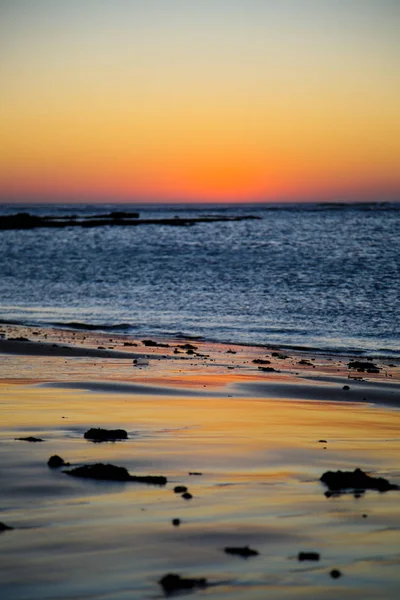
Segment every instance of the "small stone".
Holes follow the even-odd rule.
[[[176,518],[172,520],[172,524],[175,526],[179,526],[181,522],[179,518]]]
[[[350,390],[350,387],[348,385],[344,385],[342,389],[346,391]]]
[[[185,486],[175,486],[174,488],[174,492],[177,493],[182,493],[187,492],[188,488]]]
[[[33,442],[44,442],[44,440],[40,438],[37,438],[30,436],[28,437],[15,438],[15,440],[22,441]]]
[[[342,575],[342,574],[339,569],[334,569],[330,571],[330,574],[331,578],[336,579],[340,578]]]
[[[175,592],[182,590],[188,590],[198,588],[204,588],[208,586],[206,578],[186,578],[182,577],[178,574],[173,573],[169,573],[162,578],[158,582],[162,587],[166,594],[172,594]]]
[[[11,527],[2,522],[0,522],[0,532],[3,532],[7,530],[13,530],[13,527]]]
[[[56,468],[64,466],[69,466],[69,463],[66,463],[61,457],[57,455],[52,455],[49,459],[47,463],[50,468]]]
[[[251,556],[255,556],[259,554],[259,552],[250,548],[247,546],[243,547],[226,547],[224,548],[224,552],[228,554],[240,556],[246,558],[250,557]]]
[[[181,497],[187,500],[189,500],[193,498],[192,494],[188,492],[184,492],[186,493],[183,493]]]
[[[319,561],[320,559],[320,554],[316,552],[299,552],[298,556],[298,560],[301,561]]]

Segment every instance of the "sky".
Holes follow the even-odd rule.
[[[400,0],[0,0],[0,202],[36,201],[195,202],[342,200],[400,200]]]

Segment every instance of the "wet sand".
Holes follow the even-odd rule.
[[[187,577],[206,577],[210,586],[189,593],[194,597],[241,599],[348,598],[397,598],[399,581],[400,490],[381,493],[370,490],[356,498],[353,493],[327,498],[320,477],[327,470],[359,468],[400,485],[400,368],[378,360],[379,374],[362,374],[363,381],[354,381],[347,367],[350,357],[303,356],[291,352],[288,359],[273,357],[270,349],[198,343],[194,341],[170,340],[168,348],[144,346],[140,340],[129,340],[138,346],[124,346],[128,339],[118,336],[44,330],[2,326],[8,337],[26,337],[34,341],[22,342],[1,340],[0,369],[0,472],[2,484],[0,520],[15,529],[0,533],[0,590],[6,599],[138,599],[166,597],[157,581],[169,571]],[[74,466],[103,462],[125,467],[133,475],[165,475],[169,482],[163,487],[130,482],[106,482],[73,478],[47,466],[47,459],[56,453]],[[92,443],[82,436],[89,427],[123,428],[129,432],[127,441]],[[260,554],[246,559],[224,553],[225,546],[250,546]],[[298,561],[298,552],[319,552],[320,561]],[[176,485],[186,486],[194,497],[187,501],[173,491]],[[270,360],[271,372],[260,371],[255,359]],[[42,437],[43,443],[16,441],[15,437]],[[132,365],[136,358],[148,357],[149,365]],[[181,347],[188,343],[198,346],[192,355]],[[343,576],[334,580],[330,575],[331,569],[339,569]],[[75,347],[71,355],[61,352],[59,346]],[[180,526],[174,526],[171,519],[180,519]]]

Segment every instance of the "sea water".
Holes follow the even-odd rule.
[[[27,212],[38,215],[95,215],[117,210],[139,211],[141,218],[155,218],[253,215],[258,219],[221,222],[198,223],[190,226],[151,225],[85,228],[74,227],[0,231],[0,317],[3,322],[94,329],[127,333],[135,337],[163,336],[194,337],[232,343],[262,344],[284,348],[300,347],[320,351],[356,353],[363,355],[400,357],[400,204],[348,204],[144,206],[132,205],[1,205],[0,215]]]

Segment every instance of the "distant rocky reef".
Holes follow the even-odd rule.
[[[157,219],[153,218],[147,219],[140,218],[139,213],[133,212],[115,211],[106,214],[83,216],[78,215],[54,216],[39,216],[24,212],[20,212],[12,215],[0,216],[0,230],[25,230],[37,228],[53,228],[76,227],[90,228],[104,226],[127,226],[150,225],[191,226],[200,223],[208,223],[238,221],[253,219],[260,219],[260,217],[252,215],[234,216],[222,216],[218,215],[214,216],[161,218]]]

